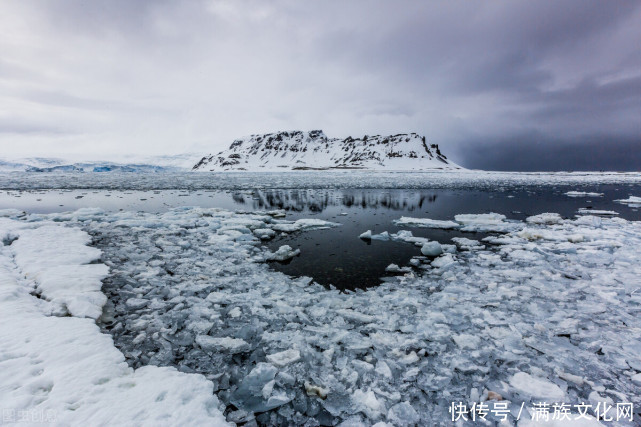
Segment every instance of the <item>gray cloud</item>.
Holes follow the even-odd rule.
[[[218,150],[240,135],[284,129],[322,129],[335,136],[412,131],[423,133],[459,163],[472,167],[513,168],[513,157],[530,158],[519,167],[530,169],[634,168],[629,161],[641,152],[641,6],[637,1],[608,2],[568,0],[561,2],[500,1],[491,2],[351,1],[304,2],[281,0],[272,2],[211,0],[140,2],[64,0],[56,3],[30,0],[0,3],[0,106],[0,143],[4,155],[65,155],[87,158]],[[600,165],[575,147],[587,147],[582,152],[599,152]]]
[[[641,151],[638,139],[623,135],[594,135],[568,140],[546,137],[534,133],[515,136],[505,139],[495,139],[481,143],[469,148],[467,167],[478,169],[512,171],[593,171],[601,170],[608,171],[638,171],[641,163]]]

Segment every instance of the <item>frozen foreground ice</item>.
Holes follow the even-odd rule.
[[[121,352],[116,349],[110,336],[101,333],[94,319],[99,316],[106,299],[100,291],[101,281],[109,271],[104,264],[89,263],[100,257],[100,251],[86,246],[91,240],[85,232],[48,221],[28,222],[0,218],[0,302],[0,408],[2,412],[2,423],[37,424],[44,422],[62,425],[116,425],[225,424],[217,399],[212,393],[212,384],[202,376],[185,374],[168,367],[147,366],[134,370],[128,366]]]
[[[259,244],[273,230],[304,232],[308,226],[321,227],[333,224],[285,222],[265,212],[235,213],[217,209],[184,208],[162,213],[105,212],[92,208],[64,214],[26,215],[8,211],[0,224],[0,385],[0,402],[18,410],[51,410],[61,423],[159,424],[240,423],[314,425],[372,425],[451,424],[457,408],[487,404],[486,420],[497,421],[503,414],[511,424],[530,425],[538,402],[564,404],[573,420],[589,404],[581,425],[598,425],[595,415],[605,421],[617,418],[617,410],[634,403],[635,419],[619,416],[616,425],[639,425],[641,402],[641,223],[618,218],[583,216],[568,220],[551,213],[530,217],[526,222],[510,221],[499,215],[457,215],[453,224],[471,232],[470,239],[460,239],[437,257],[419,255],[427,242],[413,240],[408,232],[395,236],[417,246],[412,271],[368,290],[344,293],[315,284],[309,277],[292,278],[271,270],[265,262],[275,255]],[[443,225],[406,218],[402,223],[407,227]],[[98,325],[114,337],[102,335],[93,318],[104,303]],[[489,231],[490,237],[475,242],[473,230]],[[101,278],[107,303],[98,291]],[[101,264],[89,263],[99,256],[109,272]]]

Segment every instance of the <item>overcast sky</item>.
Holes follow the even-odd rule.
[[[49,156],[78,159],[119,158],[138,155],[220,151],[238,136],[282,130],[323,129],[328,136],[339,137],[419,131],[463,166],[496,169],[641,169],[641,2],[637,1],[348,1],[186,1],[74,0],[40,1],[0,1],[0,157]]]

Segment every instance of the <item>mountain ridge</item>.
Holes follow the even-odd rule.
[[[425,137],[415,133],[405,133],[387,136],[375,135],[366,135],[362,137],[328,138],[322,130],[300,131],[296,130],[264,134],[256,134],[234,140],[227,150],[205,156],[193,166],[192,171],[248,171],[351,169],[392,170],[447,170],[463,168],[449,160],[441,151],[437,144],[428,144]]]

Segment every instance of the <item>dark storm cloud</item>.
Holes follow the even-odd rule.
[[[557,139],[534,134],[517,135],[504,140],[481,141],[477,144],[468,148],[466,167],[475,169],[516,171],[639,171],[641,163],[641,152],[638,139],[624,135],[616,135],[604,136],[595,135],[569,140]]]
[[[357,1],[342,2],[256,1],[94,1],[66,0],[58,2],[8,2],[0,5],[0,52],[0,98],[5,108],[0,113],[6,136],[11,123],[34,123],[33,139],[22,124],[20,145],[0,135],[0,144],[27,148],[98,156],[126,150],[139,153],[197,150],[215,151],[239,135],[277,130],[322,128],[331,136],[418,131],[437,143],[455,160],[468,167],[547,169],[631,169],[641,150],[641,12],[641,3],[634,1],[495,1],[491,2]],[[40,129],[67,129],[69,137],[53,132],[49,143]]]

